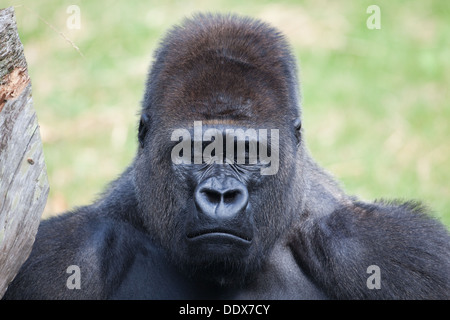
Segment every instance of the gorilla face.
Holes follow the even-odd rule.
[[[220,21],[203,17],[204,24],[193,24],[188,20],[183,28],[176,28],[170,32],[157,52],[148,80],[139,130],[140,149],[136,158],[135,171],[136,193],[146,229],[164,249],[172,261],[189,275],[212,279],[221,283],[242,282],[257,271],[277,239],[291,222],[292,208],[297,208],[295,196],[299,186],[291,183],[296,175],[296,161],[300,148],[300,125],[297,101],[295,65],[283,38],[272,27],[250,20],[235,19],[232,15]]]
[[[279,137],[279,129],[268,128],[256,129],[234,125],[208,121],[200,129],[191,124],[182,129],[174,129],[170,135],[160,124],[155,131],[166,131],[166,139],[161,139],[162,133],[154,134],[147,132],[154,125],[144,116],[140,128],[141,136],[146,136],[141,153],[137,160],[136,180],[138,199],[145,216],[148,230],[167,252],[171,260],[189,275],[215,280],[223,284],[249,280],[249,276],[257,271],[278,237],[290,223],[291,213],[285,204],[288,200],[284,191],[289,184],[289,178],[294,176],[294,165],[280,158],[281,153],[295,154],[294,144],[284,144]],[[296,129],[291,125],[291,131]]]

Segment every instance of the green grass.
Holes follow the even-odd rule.
[[[446,1],[340,1],[336,2],[310,1],[149,1],[6,1],[2,6],[15,5],[19,31],[25,50],[33,85],[33,97],[40,123],[51,190],[44,217],[90,202],[132,161],[137,145],[136,138],[137,116],[152,52],[157,46],[160,38],[170,26],[195,11],[232,12],[250,15],[270,22],[285,32],[299,61],[305,134],[308,147],[316,160],[339,179],[347,192],[367,200],[382,198],[418,199],[424,201],[443,222],[450,226],[450,142],[450,96],[450,7]],[[381,30],[368,30],[366,7],[375,3],[381,8]],[[66,29],[67,6],[77,4],[81,11],[81,28],[77,30]],[[49,24],[73,41],[82,53],[83,57],[59,34],[52,29]]]

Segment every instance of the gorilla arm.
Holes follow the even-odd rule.
[[[329,214],[319,215],[306,207],[301,223],[291,241],[291,249],[299,265],[314,282],[325,291],[328,297],[338,299],[450,299],[450,237],[445,227],[428,216],[421,205],[411,202],[401,204],[384,202],[366,203],[348,200],[346,204],[339,205]],[[371,273],[368,267],[372,265],[378,266],[380,271],[380,289],[369,289],[367,283]]]
[[[92,205],[78,208],[73,211],[41,222],[33,249],[30,256],[21,268],[15,279],[9,286],[3,299],[105,299],[110,295],[122,272],[133,258],[134,252],[138,251],[140,241],[136,240],[142,233],[129,225],[121,222],[124,214],[133,215],[134,199],[130,177],[130,168],[118,180],[114,182],[99,202]],[[70,265],[79,265],[81,290],[74,289],[70,290],[66,285],[70,275],[67,270]]]

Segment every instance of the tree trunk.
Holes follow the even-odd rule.
[[[31,97],[31,84],[23,51],[23,47],[20,41],[15,21],[14,8],[0,9],[0,299],[8,286],[30,254],[42,213],[44,209],[49,190],[38,124]]]

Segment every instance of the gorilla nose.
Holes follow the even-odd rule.
[[[198,210],[211,218],[220,219],[229,219],[235,217],[246,209],[248,202],[248,189],[239,181],[232,177],[224,177],[222,178],[212,177],[205,180],[197,186],[194,196],[195,202]]]

